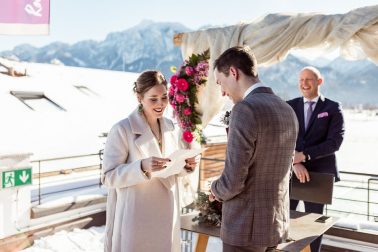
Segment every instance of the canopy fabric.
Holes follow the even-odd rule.
[[[213,69],[213,61],[225,50],[234,46],[249,46],[255,54],[259,65],[267,66],[284,60],[290,50],[318,47],[330,49],[340,48],[341,56],[350,59],[362,59],[368,57],[378,65],[378,5],[353,10],[345,14],[327,15],[313,13],[307,14],[270,14],[252,23],[243,23],[231,26],[191,32],[183,34],[181,47],[183,58],[187,59],[192,53],[200,53],[210,48],[210,71]],[[199,101],[198,112],[202,114],[202,124],[205,128],[208,123],[223,107],[225,100],[220,94],[220,88],[215,82],[213,74],[210,72],[207,84],[198,96]]]
[[[0,34],[9,35],[45,35],[49,34],[50,8],[50,0],[0,0]]]

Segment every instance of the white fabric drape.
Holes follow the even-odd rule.
[[[316,14],[270,14],[252,23],[246,23],[225,27],[191,32],[183,34],[181,47],[183,58],[187,59],[192,53],[200,53],[210,48],[210,71],[207,85],[198,96],[199,100],[198,110],[202,115],[202,123],[204,127],[222,108],[225,100],[220,96],[220,87],[216,85],[212,71],[212,62],[225,50],[234,46],[249,46],[255,54],[259,65],[270,65],[284,60],[290,49],[301,49],[321,46],[329,49],[340,48],[341,56],[350,59],[362,59],[368,57],[378,65],[378,5],[353,10],[345,14],[328,15]]]

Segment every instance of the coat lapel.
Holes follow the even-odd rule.
[[[163,154],[162,152],[163,157],[167,157],[171,154],[178,149],[177,144],[177,139],[174,134],[174,127],[173,123],[169,120],[162,118],[160,121],[162,131],[163,143]]]
[[[160,151],[158,143],[153,134],[147,122],[143,116],[136,109],[129,117],[130,124],[133,134],[137,135],[135,142],[136,147],[138,148],[141,154],[141,158],[148,158],[152,156],[159,157],[164,157],[170,154],[177,149],[177,144],[174,143],[174,137],[173,133],[174,129],[172,122],[164,118],[159,119],[161,127],[162,132],[162,136],[163,146],[162,144],[163,153]],[[170,190],[175,183],[175,178],[173,176],[166,178],[157,178],[166,188]]]
[[[147,158],[151,156],[162,157],[158,144],[147,122],[141,114],[136,109],[129,117],[130,124],[131,128],[133,134],[137,136],[135,140],[135,145],[139,150],[141,154],[142,158]]]
[[[162,155],[163,157],[167,157],[171,154],[176,150],[177,150],[177,143],[176,138],[174,135],[174,128],[173,124],[170,120],[163,118],[160,119],[160,124],[162,132],[162,139],[163,143],[162,148],[163,152]],[[171,177],[163,178],[159,178],[160,182],[162,183],[170,190],[174,187],[175,183],[175,176],[169,176]]]

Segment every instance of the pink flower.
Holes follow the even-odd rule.
[[[176,105],[172,103],[171,104],[171,105],[174,111],[175,110],[176,112]]]
[[[193,137],[194,138],[192,133],[190,132],[192,131],[186,130],[187,131],[183,132],[183,138],[186,142],[190,143],[193,141]]]
[[[189,108],[185,108],[183,113],[185,114],[183,115],[190,115],[192,112],[193,111]]]
[[[171,96],[175,95],[174,94],[175,89],[174,86],[170,86],[169,91],[169,95]]]
[[[189,86],[188,82],[184,79],[180,78],[182,79],[177,79],[176,84],[177,88],[182,91],[186,91],[187,90]]]
[[[194,73],[194,69],[192,67],[188,66],[185,68],[185,73],[189,76],[193,75]]]
[[[181,94],[176,94],[175,98],[178,103],[183,103],[185,99],[185,96]]]
[[[170,78],[170,83],[173,85],[175,85],[176,79],[177,81],[177,77],[178,76],[174,75]]]

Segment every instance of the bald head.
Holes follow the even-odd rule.
[[[320,72],[317,68],[310,66],[305,66],[300,72],[299,81],[298,85],[299,89],[304,97],[311,100],[315,98],[320,95],[319,91],[319,87],[323,82],[323,78]]]
[[[302,68],[300,72],[303,72],[305,70],[312,72],[317,79],[323,79],[323,77],[318,69],[312,66],[307,66],[303,68]]]

